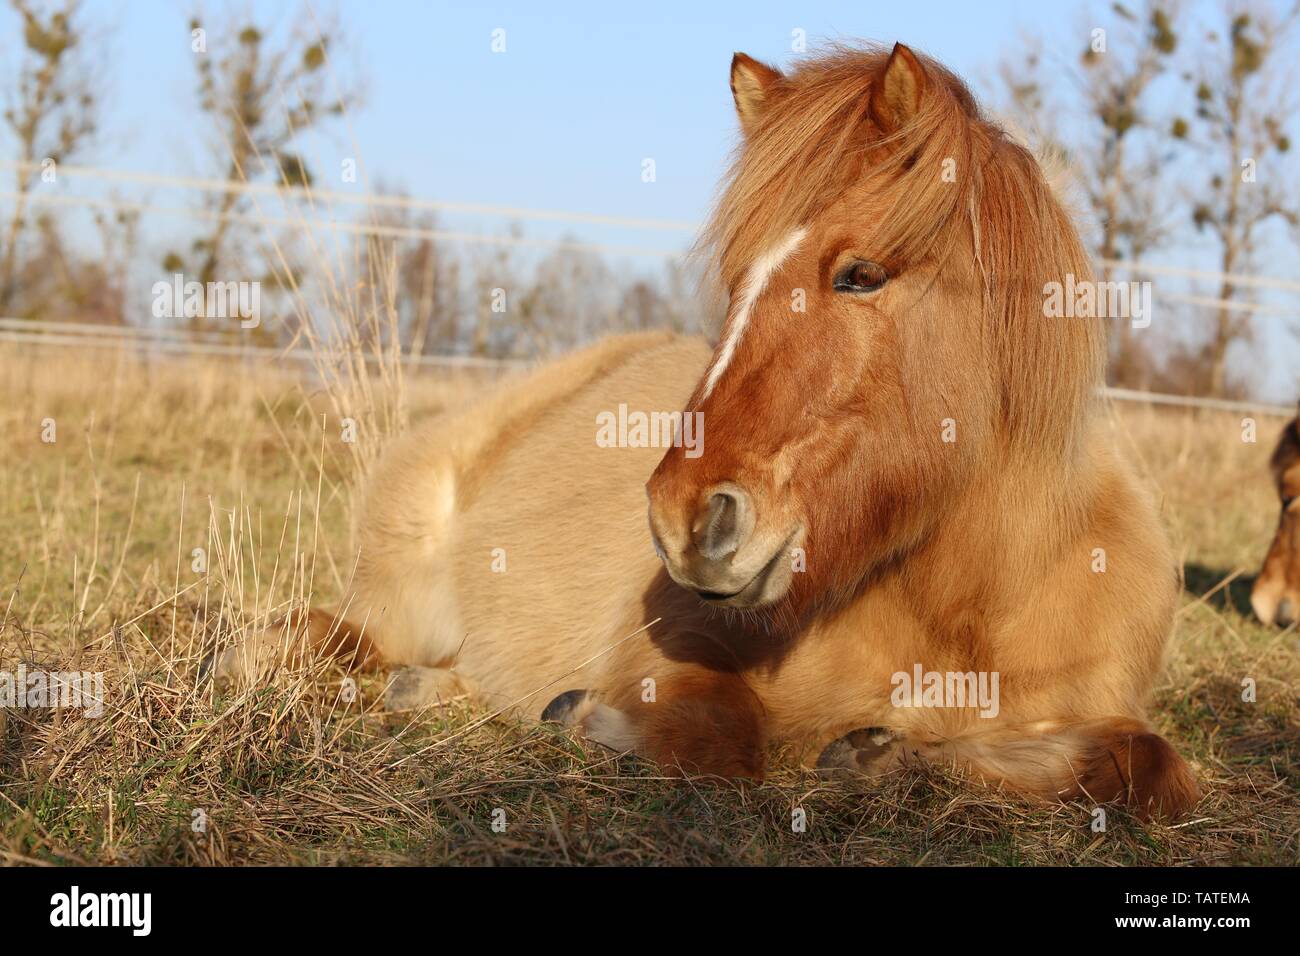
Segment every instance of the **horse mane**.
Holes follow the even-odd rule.
[[[1270,459],[1269,467],[1276,485],[1280,491],[1284,474],[1300,460],[1300,419],[1291,419],[1282,430]]]
[[[813,219],[868,172],[887,170],[897,189],[878,241],[892,261],[906,263],[928,257],[944,260],[968,239],[983,286],[987,336],[982,353],[1000,363],[1003,383],[1002,417],[1009,440],[1057,453],[1074,444],[1104,367],[1105,330],[1101,320],[1044,318],[1043,285],[1072,273],[1078,282],[1092,280],[1092,271],[1074,225],[1032,154],[984,116],[963,81],[934,60],[921,56],[930,81],[922,106],[910,124],[883,139],[867,110],[870,93],[887,66],[889,51],[877,46],[834,46],[828,53],[803,60],[779,81],[758,122],[737,155],[695,251],[713,264],[721,289],[734,289],[750,263],[784,236]],[[955,182],[941,176],[945,160],[955,161]]]

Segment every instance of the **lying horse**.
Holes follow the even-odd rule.
[[[291,622],[315,647],[363,666],[398,665],[387,703],[413,709],[468,693],[492,707],[559,721],[606,746],[647,755],[669,771],[761,777],[770,745],[780,742],[822,768],[876,772],[914,760],[944,761],[1030,796],[1128,801],[1142,814],[1178,815],[1199,798],[1187,764],[1144,720],[1144,706],[1169,635],[1177,591],[1174,561],[1151,504],[1107,441],[1094,396],[1103,368],[1104,330],[1096,320],[1044,317],[1046,284],[1092,278],[1075,229],[1032,156],[982,117],[965,86],[941,66],[899,45],[892,50],[839,50],[785,74],[738,54],[730,78],[745,142],[703,240],[730,300],[718,345],[662,333],[614,338],[557,361],[400,439],[377,464],[358,529],[359,565],[341,611]],[[666,451],[624,422],[682,410]],[[222,656],[222,673],[246,671],[263,660],[254,646]],[[977,684],[998,698],[973,707]]]
[[[1283,429],[1270,460],[1270,468],[1281,504],[1278,528],[1253,586],[1250,600],[1254,612],[1263,623],[1288,627],[1300,618],[1300,506],[1295,504],[1300,494],[1300,434],[1296,419],[1291,419]]]

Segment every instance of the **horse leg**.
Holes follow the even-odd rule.
[[[260,681],[276,667],[291,664],[300,665],[313,658],[332,658],[349,670],[371,671],[379,666],[380,654],[364,628],[320,609],[291,612],[275,624],[261,629],[244,642],[209,656],[200,667],[200,679],[211,676],[219,683],[233,683],[246,686]]]
[[[901,737],[881,738],[882,731],[855,731],[829,744],[818,761],[819,768],[877,771],[913,758],[955,763],[971,772],[1028,795],[1055,800],[1089,800],[1098,804],[1121,799],[1144,818],[1172,819],[1187,813],[1199,799],[1199,788],[1192,771],[1171,744],[1140,721],[1125,716],[1078,720],[1042,721],[969,734],[946,740],[913,740]]]
[[[766,746],[763,710],[758,698],[739,675],[691,666],[657,679],[653,699],[645,700],[640,685],[613,696],[587,690],[568,691],[554,699],[543,712],[542,719],[577,728],[583,736],[617,751],[632,751],[652,759],[668,773],[763,779]]]
[[[393,672],[384,695],[384,707],[389,712],[419,710],[442,706],[456,699],[471,696],[475,693],[475,687],[468,679],[447,667],[406,666]]]

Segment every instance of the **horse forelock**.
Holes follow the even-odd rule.
[[[836,46],[830,54],[804,60],[781,81],[758,126],[750,134],[732,164],[721,195],[701,235],[697,250],[715,265],[724,288],[735,289],[753,261],[803,223],[808,222],[862,176],[869,153],[880,147],[891,147],[886,160],[901,176],[920,165],[918,158],[927,151],[938,160],[940,149],[960,163],[970,158],[968,111],[975,107],[962,82],[937,63],[925,61],[941,95],[930,97],[914,122],[891,138],[882,138],[869,117],[866,103],[888,60],[888,52],[874,46],[860,49]],[[904,208],[891,221],[890,243],[912,253],[929,244],[942,230],[935,228],[960,208],[963,188],[917,171],[907,186],[922,189],[917,198],[939,202],[925,217],[912,215]]]
[[[1072,442],[1104,366],[1104,329],[1094,319],[1048,320],[1042,314],[1044,284],[1072,274],[1079,280],[1091,279],[1091,270],[1070,215],[1057,195],[1062,176],[1046,175],[1037,158],[982,115],[965,84],[940,64],[924,57],[928,92],[913,120],[890,137],[883,137],[870,118],[867,103],[889,60],[888,51],[871,45],[864,48],[841,47],[798,64],[781,82],[736,158],[696,250],[713,264],[721,288],[738,295],[756,262],[821,213],[868,173],[884,173],[894,197],[877,227],[876,240],[884,255],[901,262],[969,254],[982,281],[988,350],[1002,362],[1004,418],[1013,434],[1056,452]]]

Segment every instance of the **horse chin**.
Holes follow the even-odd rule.
[[[696,592],[701,599],[707,606],[750,610],[774,606],[785,598],[792,584],[788,573],[784,581],[775,580],[773,575],[760,576],[739,592],[731,595],[718,595],[708,592]]]
[[[737,591],[724,594],[696,589],[696,593],[707,606],[749,610],[771,608],[785,600],[791,591],[794,580],[794,562],[790,559],[792,549],[797,548],[802,541],[803,533],[801,527],[788,535],[782,543],[749,582]]]

